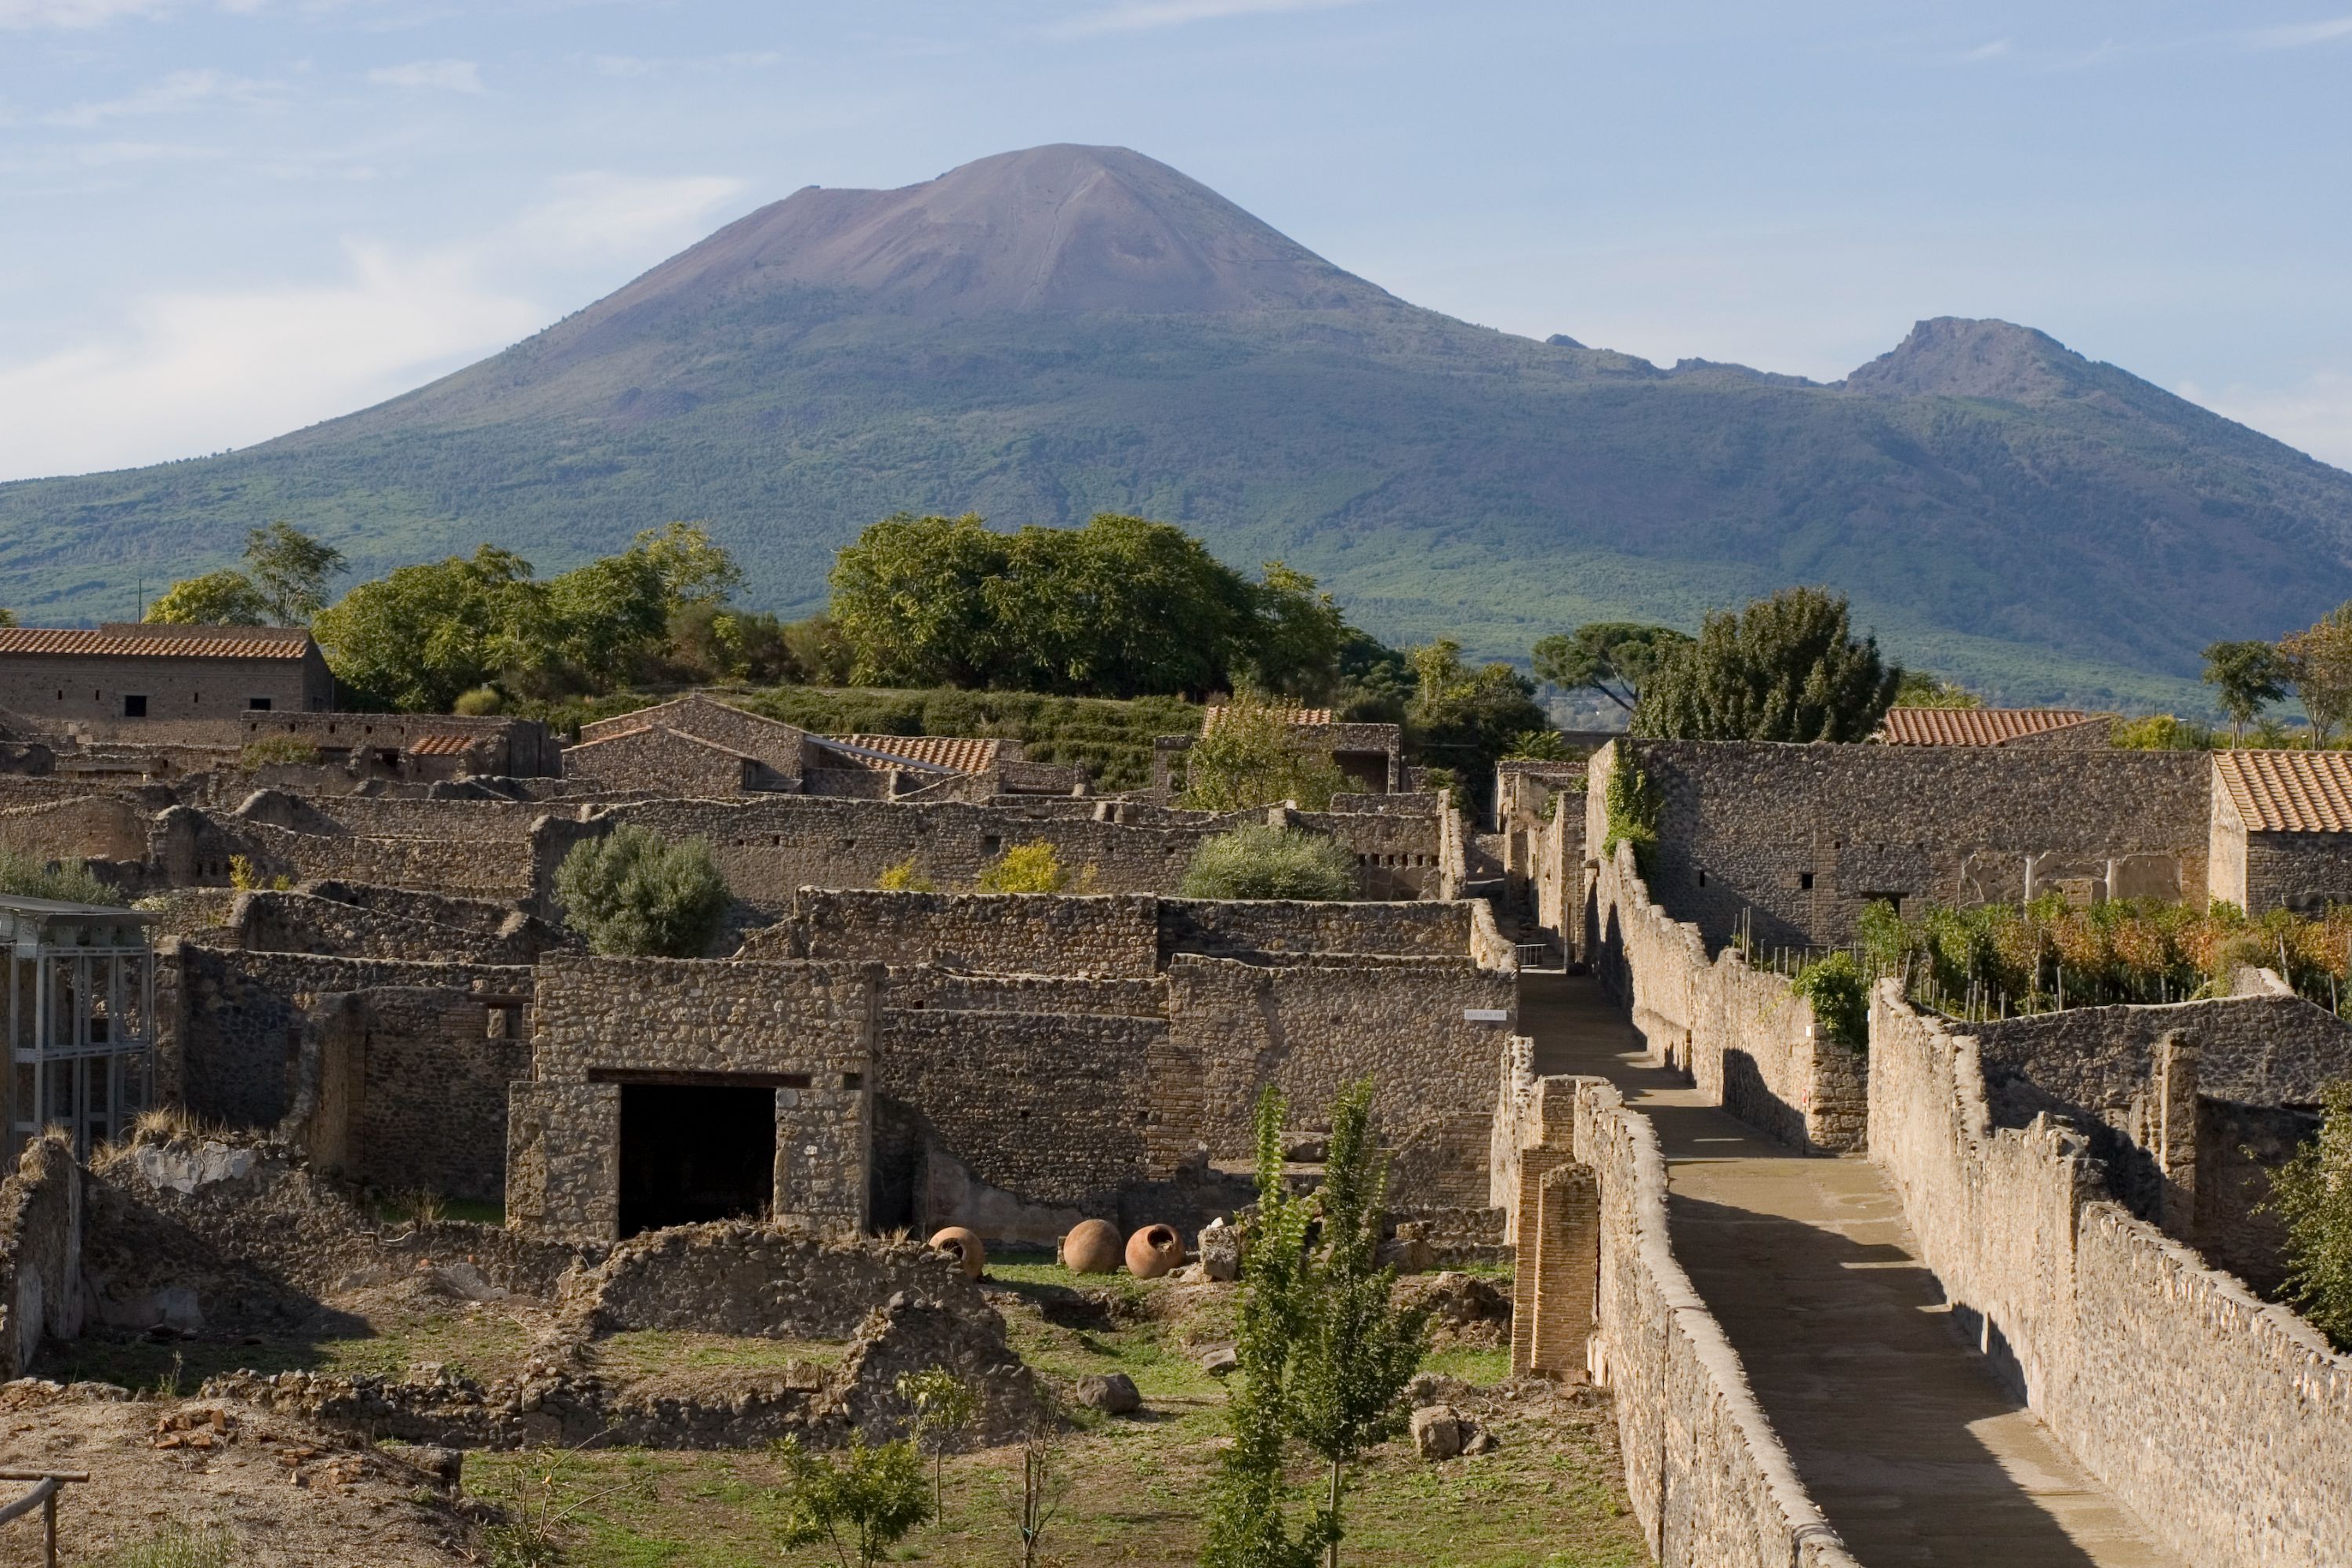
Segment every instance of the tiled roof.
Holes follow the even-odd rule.
[[[1305,726],[1328,726],[1333,721],[1333,711],[1329,709],[1284,708],[1278,710],[1288,723]],[[1204,731],[1217,723],[1227,710],[1224,706],[1212,705],[1204,710],[1202,728]]]
[[[0,655],[38,655],[151,658],[274,658],[300,659],[311,647],[308,634],[300,628],[177,626],[153,628],[119,623],[97,628],[0,627]]]
[[[656,733],[743,761],[758,763],[759,759],[692,732],[657,724],[641,724],[636,727],[584,739],[562,749],[566,757],[602,746],[611,745]]]
[[[860,752],[835,751],[844,764],[882,771],[890,767],[894,759],[932,768],[941,768],[962,773],[981,773],[994,765],[1001,744],[999,740],[946,736],[908,736],[863,733],[823,736],[821,740],[837,746],[856,747]],[[861,755],[858,752],[880,754]]]
[[[2264,832],[2316,833],[2352,832],[2352,755],[2332,751],[2286,750],[2218,751],[2213,756],[2218,778],[2248,830]]]
[[[1969,710],[1898,707],[1888,710],[1877,738],[1885,743],[1894,745],[1997,746],[2025,737],[2095,721],[2098,717],[2081,710],[2029,709],[1982,709]]]
[[[411,740],[405,748],[410,754],[420,756],[460,755],[474,743],[475,738],[461,734],[441,732],[423,735]]]

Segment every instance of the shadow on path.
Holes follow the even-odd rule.
[[[1866,1159],[1805,1157],[1704,1102],[1679,1073],[1647,1066],[1637,1032],[1589,976],[1528,975],[1522,981],[1520,1027],[1535,1040],[1536,1071],[1602,1076],[1653,1121],[1669,1164],[1669,1210],[1675,1254],[1742,1359],[1753,1388],[1817,1504],[1864,1564],[1999,1565],[2007,1568],[2176,1568],[2181,1560],[2153,1546],[2131,1515],[2066,1457],[1957,1331],[1938,1282],[1919,1259],[1894,1194]]]

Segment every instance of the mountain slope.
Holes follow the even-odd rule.
[[[2275,634],[2352,596],[2352,478],[2020,326],[1935,320],[1836,386],[1691,360],[1667,371],[1622,354],[1495,333],[1410,305],[1327,262],[1177,172],[1126,150],[1062,146],[991,157],[898,192],[805,190],[748,216],[524,343],[387,404],[219,458],[0,487],[0,599],[41,618],[119,613],[142,562],[150,585],[233,552],[245,526],[283,514],[321,528],[368,570],[493,538],[553,570],[670,517],[703,517],[744,558],[759,601],[792,612],[820,605],[833,549],[889,510],[979,510],[1005,527],[1124,510],[1182,522],[1244,565],[1276,554],[1324,577],[1372,628],[1400,638],[1453,629],[1480,652],[1517,655],[1541,633],[1601,616],[1675,619],[1792,581],[1840,585],[1900,657],[1976,679],[2014,699],[2195,702],[2196,650],[2215,637]]]

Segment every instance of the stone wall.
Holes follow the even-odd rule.
[[[1075,1014],[1160,1019],[1167,1016],[1168,986],[1163,977],[1147,978],[972,973],[926,965],[891,966],[887,976],[884,996],[885,1008],[908,1010],[928,1008],[1035,1014]]]
[[[801,888],[794,893],[792,920],[748,935],[743,954],[876,961],[902,964],[930,963],[1003,973],[1149,976],[1158,970],[1160,902],[1148,895],[957,894]]]
[[[512,1006],[531,991],[531,969],[476,963],[446,963],[227,951],[181,941],[158,966],[157,1092],[179,1098],[195,1114],[242,1128],[274,1128],[291,1110],[291,1070],[298,1058],[308,1008],[322,994],[394,986],[453,989],[483,997],[482,1008]]]
[[[2021,1128],[1996,1124],[1979,1039],[1914,1010],[1888,981],[1873,996],[1869,1149],[1900,1198],[1923,1257],[1998,1370],[2016,1385],[2052,1434],[2169,1547],[2189,1561],[2316,1568],[2337,1562],[2352,1530],[2352,1492],[2342,1485],[2343,1456],[2352,1452],[2352,1365],[2288,1309],[2262,1302],[2239,1283],[2105,1196],[2106,1180],[2084,1135],[2042,1117]]]
[[[756,759],[783,781],[799,781],[812,760],[812,736],[797,727],[752,713],[699,692],[692,692],[672,700],[582,726],[580,733],[583,743],[595,742],[651,725],[688,735]]]
[[[140,860],[145,858],[151,813],[134,799],[120,795],[87,794],[80,796],[0,808],[0,847],[42,862],[79,859]]]
[[[1604,837],[1607,778],[1621,751],[1637,763],[1661,799],[1658,849],[1651,894],[1677,919],[1696,922],[1712,948],[1725,944],[1745,919],[1760,945],[1841,944],[1852,940],[1856,919],[1870,901],[1889,898],[1972,904],[2059,889],[2082,897],[2200,897],[2207,886],[2211,763],[2204,753],[2095,750],[1759,743],[1618,740],[1592,759],[1586,837],[1596,844]]]
[[[926,1224],[963,1223],[989,1237],[1045,1240],[1085,1215],[1118,1220],[1122,1194],[1139,1184],[1173,1177],[1179,1154],[1191,1147],[1202,1089],[1192,1064],[1171,1049],[1170,1024],[1160,1018],[894,1009],[884,1012],[877,1068],[879,1092],[915,1114],[925,1145],[916,1211]],[[1033,1224],[1023,1210],[1051,1210]]]
[[[1595,1381],[1612,1391],[1629,1498],[1654,1559],[1664,1568],[1854,1568],[1854,1561],[1811,1500],[1748,1385],[1740,1359],[1675,1257],[1669,1226],[1666,1167],[1649,1119],[1626,1109],[1617,1089],[1597,1078],[1529,1078],[1523,1051],[1507,1057],[1496,1140],[1520,1151],[1512,1185],[1517,1192],[1562,1172],[1587,1172],[1598,1197],[1598,1277],[1586,1362]],[[1573,1223],[1548,1232],[1535,1213],[1515,1215],[1520,1247],[1545,1240],[1579,1247],[1586,1237]],[[1540,1282],[1545,1258],[1522,1278]]]
[[[80,1333],[83,1319],[81,1254],[84,1203],[83,1173],[74,1159],[69,1140],[58,1131],[28,1140],[12,1173],[0,1185],[0,1383],[24,1375],[45,1337],[72,1339]]]
[[[566,936],[531,917],[510,911],[501,929],[492,932],[389,912],[384,908],[357,906],[297,890],[236,893],[226,917],[226,944],[254,951],[284,952],[343,956],[515,965],[534,963],[547,950],[570,945]],[[457,900],[419,900],[425,909]]]
[[[151,830],[148,859],[169,886],[225,885],[232,858],[244,856],[264,881],[283,876],[296,881],[324,879],[366,882],[470,898],[512,900],[530,900],[540,892],[540,863],[533,838],[397,837],[293,831],[272,824],[178,808],[161,815]]]
[[[794,1079],[775,1088],[776,1166],[769,1218],[823,1230],[863,1228],[866,1214],[873,1064],[881,973],[880,965],[550,956],[535,971],[533,1080],[514,1086],[509,1115],[509,1216],[540,1234],[586,1241],[616,1240],[619,1222],[620,1088],[625,1081]]]
[[[500,1202],[506,1186],[504,1128],[510,1086],[530,1073],[531,1047],[523,1008],[487,1005],[478,994],[448,987],[392,986],[320,995],[308,1012],[298,1045],[290,1110],[282,1130],[323,1169],[392,1192],[420,1190],[464,1200]]]
[[[1179,953],[1226,956],[1325,955],[1344,953],[1458,957],[1472,951],[1475,918],[1487,907],[1477,901],[1392,901],[1211,900],[1164,899],[1157,900],[1158,944],[1162,959]]]
[[[1674,920],[1650,900],[1629,846],[1622,845],[1601,866],[1592,894],[1590,960],[1599,979],[1626,1005],[1655,1062],[1689,1072],[1696,1085],[1733,1114],[1787,1143],[1834,1152],[1863,1148],[1866,1120],[1864,1064],[1861,1053],[1819,1037],[1811,1009],[1780,976],[1751,971],[1740,952],[1727,948],[1710,960],[1699,927]]]
[[[623,1243],[600,1265],[567,1282],[564,1296],[594,1335],[648,1330],[786,1339],[845,1342],[856,1333],[869,1312],[897,1293],[943,1305],[976,1318],[992,1312],[977,1284],[969,1281],[945,1255],[918,1243],[831,1236],[778,1226],[724,1222],[662,1230]]]
[[[647,790],[673,795],[704,798],[727,798],[755,790],[798,788],[798,784],[757,759],[708,740],[656,725],[616,731],[565,749],[563,755],[564,774],[570,779],[617,790]]]
[[[1217,1159],[1246,1158],[1252,1151],[1252,1113],[1261,1085],[1275,1084],[1288,1097],[1293,1126],[1314,1126],[1340,1089],[1369,1073],[1376,1079],[1375,1114],[1393,1139],[1435,1119],[1467,1118],[1481,1131],[1491,1115],[1493,1054],[1517,1017],[1517,975],[1459,958],[1309,959],[1274,966],[1227,959],[1179,954],[1169,963],[1171,1042],[1178,1052],[1199,1062],[1202,1090],[1199,1136]],[[1486,1157],[1483,1137],[1474,1131],[1466,1156],[1483,1194]],[[1502,1015],[1492,1023],[1465,1016],[1476,1011]]]
[[[2330,903],[2352,903],[2352,833],[2248,833],[2243,835],[2242,897],[2237,900],[2252,914],[2284,907],[2316,916]]]

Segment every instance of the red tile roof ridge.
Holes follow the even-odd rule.
[[[2105,721],[2105,716],[2077,710],[2057,709],[1942,709],[1896,706],[1888,710],[1876,738],[1884,744],[1899,745],[1999,746],[2016,740]]]
[[[2333,751],[2247,749],[2215,752],[2216,776],[2247,830],[2258,832],[2315,833],[2352,832],[2352,754]]]

